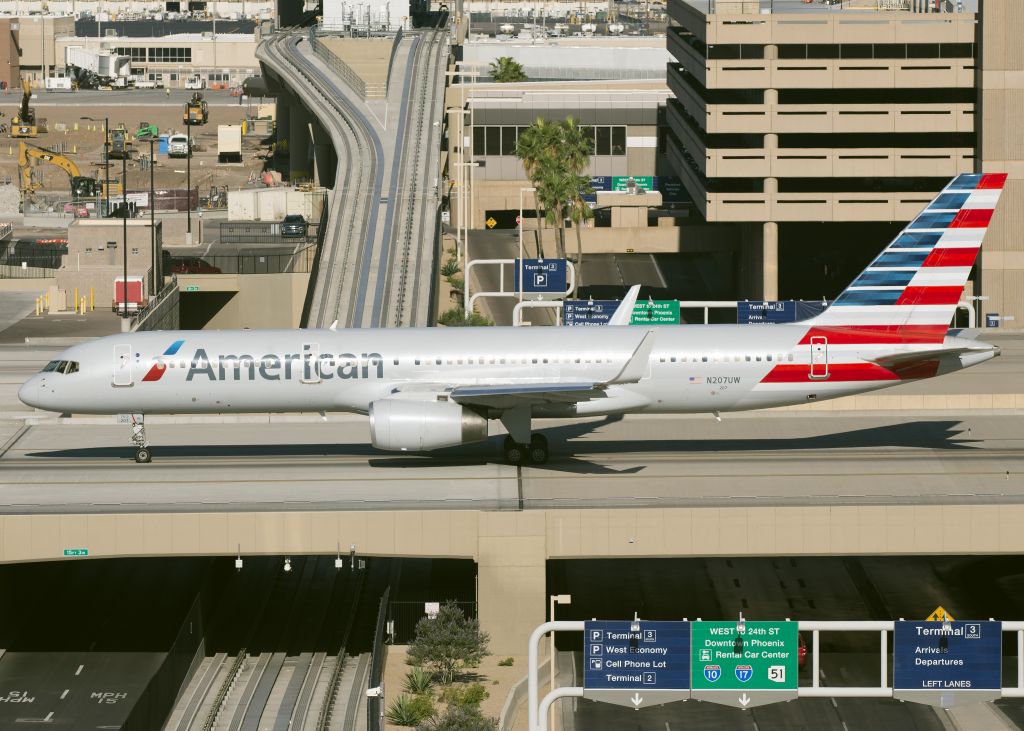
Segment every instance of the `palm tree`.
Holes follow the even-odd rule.
[[[578,290],[582,280],[582,238],[581,229],[587,220],[594,217],[593,211],[584,199],[583,195],[589,195],[594,192],[586,178],[580,177],[580,185],[577,190],[577,194],[570,200],[569,216],[573,223],[577,243],[576,274],[573,291],[573,298],[578,299]]]
[[[517,157],[521,160],[527,177],[537,189],[541,166],[548,154],[553,130],[553,126],[548,124],[544,118],[538,117],[535,122],[518,135],[516,150]],[[540,195],[535,191],[534,197],[536,221],[538,227],[537,234],[538,249],[541,254],[541,240],[540,228],[542,220],[540,212]]]
[[[522,82],[528,79],[523,67],[520,63],[516,62],[512,57],[504,56],[498,58],[490,64],[490,75],[495,82],[506,83]]]

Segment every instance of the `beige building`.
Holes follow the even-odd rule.
[[[193,74],[199,74],[209,87],[218,83],[238,87],[246,77],[259,73],[259,64],[255,57],[258,35],[242,34],[204,34],[177,34],[151,38],[106,36],[101,39],[69,36],[56,38],[56,47],[59,60],[59,72],[65,72],[65,48],[72,46],[108,49],[130,57],[132,72],[149,80],[158,81],[171,88],[183,87],[187,78]]]
[[[0,81],[6,82],[8,88],[17,87],[20,82],[20,31],[17,19],[11,18],[0,18]]]
[[[1007,0],[986,0],[980,12],[956,12],[956,3],[940,2],[941,12],[847,8],[843,13],[823,7],[733,1],[701,2],[670,0],[667,46],[675,60],[668,67],[668,83],[675,97],[668,103],[669,157],[707,222],[740,224],[744,243],[740,264],[740,297],[780,298],[834,296],[859,272],[863,265],[957,173],[1009,171],[1012,179],[985,243],[979,286],[990,299],[982,310],[1024,317],[1024,268],[1021,239],[1010,234],[1021,208],[1021,84],[1019,72],[1024,66],[1017,30],[1024,21],[1024,3]],[[893,3],[930,10],[936,5]]]
[[[67,293],[69,303],[74,298],[73,290],[78,289],[80,296],[88,296],[91,289],[97,308],[105,307],[114,300],[114,279],[124,275],[123,221],[119,219],[77,219],[68,228],[68,253],[56,275],[56,286]],[[149,279],[153,273],[153,259],[150,221],[140,220],[127,220],[128,276],[140,276],[145,279],[147,297],[149,290]],[[160,258],[162,249],[162,223],[158,220],[156,224],[156,256]]]
[[[57,39],[74,35],[74,16],[33,15],[11,18],[10,22],[18,25],[18,48],[20,52],[20,61],[21,71],[28,79],[40,82],[46,76],[52,76],[56,70],[64,66],[64,54],[62,49],[58,49]]]

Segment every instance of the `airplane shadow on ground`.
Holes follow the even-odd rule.
[[[538,429],[549,439],[551,459],[547,464],[532,468],[568,472],[626,474],[642,471],[643,465],[621,469],[608,468],[577,456],[636,455],[663,453],[730,455],[745,452],[775,452],[824,450],[895,449],[978,450],[983,440],[970,438],[960,421],[916,421],[800,437],[757,437],[727,438],[590,440],[582,443],[575,440],[621,419],[617,416],[604,419]],[[399,468],[483,465],[503,462],[501,447],[504,435],[496,435],[483,442],[424,453],[390,454],[374,449],[370,444],[250,444],[152,445],[154,459],[253,458],[366,457],[370,466],[380,468]],[[134,459],[134,449],[125,446],[43,450],[27,453],[25,457],[41,459]]]

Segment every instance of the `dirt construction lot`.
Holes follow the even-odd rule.
[[[141,121],[156,124],[161,133],[187,131],[182,122],[182,112],[191,93],[176,89],[167,96],[163,90],[124,90],[120,91],[83,91],[67,93],[39,93],[31,102],[38,118],[47,120],[48,132],[25,142],[46,148],[59,148],[63,143],[65,154],[75,162],[83,175],[103,178],[103,117],[108,116],[111,129],[121,124],[134,133]],[[204,196],[212,185],[236,187],[244,184],[253,172],[263,171],[263,160],[256,155],[267,150],[256,137],[243,137],[243,164],[217,164],[217,124],[241,124],[248,106],[226,92],[203,92],[209,106],[209,123],[192,128],[193,141],[198,147],[192,159],[192,184]],[[184,188],[186,183],[186,160],[169,158],[158,154],[155,181],[157,188]],[[4,135],[0,137],[0,181],[9,178],[16,187],[18,183],[18,140]],[[43,184],[42,193],[70,192],[68,176],[60,169],[50,164],[36,167],[36,176]],[[137,153],[149,154],[149,141],[139,143],[127,165],[128,189],[144,189],[149,187],[149,170],[140,168]],[[11,118],[19,113],[20,95],[13,92],[0,96],[1,121],[9,126]],[[122,165],[120,160],[111,160],[110,180],[120,179]],[[83,120],[82,117],[94,117],[100,121]],[[255,116],[255,102],[250,110]]]

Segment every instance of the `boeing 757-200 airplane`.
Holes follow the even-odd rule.
[[[696,325],[657,327],[627,326],[639,288],[633,287],[606,327],[364,329],[137,332],[109,336],[69,348],[23,385],[18,396],[28,405],[61,413],[130,414],[137,462],[151,461],[143,420],[148,414],[255,412],[352,412],[368,414],[373,446],[385,450],[429,450],[487,439],[489,420],[499,419],[508,431],[503,450],[509,463],[544,462],[549,457],[546,438],[530,431],[533,418],[563,418],[643,412],[680,413],[737,411],[818,401],[878,389],[969,367],[998,356],[998,347],[949,334],[948,329],[1007,176],[1000,174],[963,174],[954,179],[823,313],[807,321],[783,325]]]

